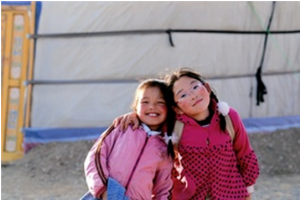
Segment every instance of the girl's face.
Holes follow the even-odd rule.
[[[179,114],[185,114],[188,116],[193,118],[198,121],[205,119],[209,115],[209,111],[208,107],[210,102],[210,95],[206,87],[198,80],[187,76],[184,76],[180,78],[175,82],[173,87],[174,99],[177,105],[175,109],[175,111]]]
[[[136,108],[137,114],[140,120],[147,125],[152,130],[156,130],[165,122],[167,115],[167,108],[166,103],[162,94],[159,88],[155,87],[149,87],[144,89],[139,92],[139,97]]]

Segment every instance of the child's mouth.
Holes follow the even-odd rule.
[[[199,99],[192,105],[194,106],[200,103],[203,99]]]
[[[156,117],[160,114],[154,113],[149,113],[145,115],[152,117]]]

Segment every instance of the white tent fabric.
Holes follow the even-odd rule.
[[[203,74],[216,91],[220,99],[226,101],[239,112],[242,118],[300,115],[300,107],[298,101],[300,97],[300,34],[269,34],[262,72],[268,74],[262,76],[269,93],[264,96],[265,102],[256,107],[256,83],[255,74],[261,60],[265,35],[259,34],[172,33],[172,37],[175,47],[171,47],[167,34],[136,34],[65,38],[37,38],[34,71],[34,80],[116,80],[116,83],[103,83],[64,85],[34,85],[31,118],[31,127],[87,127],[108,126],[114,118],[129,111],[134,92],[138,84],[138,80],[151,77],[162,77],[165,73],[181,67],[188,67],[193,68]],[[98,32],[133,30],[182,29],[254,31],[263,31],[267,28],[272,7],[272,2],[118,2],[47,2],[43,2],[38,34]],[[277,2],[271,26],[271,31],[300,30],[300,2]],[[225,79],[213,79],[213,77],[230,77]],[[232,76],[242,76],[237,78],[229,78]],[[130,79],[132,82],[122,82]]]

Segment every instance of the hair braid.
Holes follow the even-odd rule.
[[[226,128],[226,124],[225,117],[221,114],[219,114],[220,123],[220,127],[223,132],[225,132]],[[211,100],[211,101],[215,101],[215,106],[213,107],[217,107],[217,105],[216,105],[219,101],[217,97],[213,91],[212,90],[210,94]]]
[[[176,116],[174,110],[173,110],[171,105],[167,105],[170,107],[168,107],[167,120],[166,124],[167,126],[167,137],[172,136],[174,127],[175,125]],[[171,139],[170,141],[169,139],[167,146],[168,155],[172,157],[173,160],[175,157],[174,146]],[[172,95],[171,97],[167,95],[167,99],[169,97],[173,99]]]

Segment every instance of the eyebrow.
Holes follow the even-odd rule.
[[[191,86],[193,84],[198,81],[196,80],[192,80],[190,83]],[[182,92],[183,89],[181,89],[175,94],[177,95]]]

